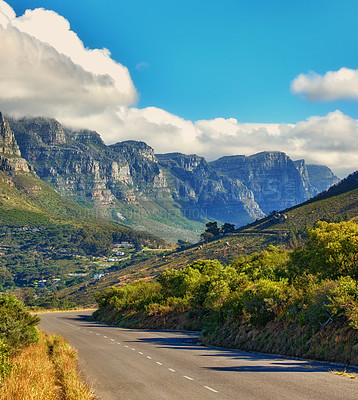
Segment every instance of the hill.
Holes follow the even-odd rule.
[[[33,293],[39,295],[56,289],[56,285],[67,286],[77,281],[69,275],[82,276],[98,272],[94,266],[90,268],[90,261],[93,256],[103,256],[111,254],[115,244],[125,241],[137,248],[148,246],[153,248],[168,247],[164,240],[146,232],[136,231],[99,217],[87,209],[66,199],[38,177],[31,166],[21,156],[19,148],[9,125],[0,113],[0,290],[9,290],[21,287],[30,287]],[[48,282],[48,286],[42,288],[43,282]]]
[[[312,227],[319,221],[335,222],[343,220],[358,220],[358,172],[356,172],[326,192],[321,194],[315,198],[298,206],[271,215],[245,227],[239,229],[234,233],[217,239],[207,243],[202,243],[168,254],[152,255],[149,260],[138,259],[126,260],[112,267],[119,270],[110,273],[96,282],[89,282],[62,292],[59,296],[65,296],[80,304],[92,304],[95,291],[101,291],[111,286],[121,286],[140,279],[151,280],[167,269],[180,269],[197,260],[204,259],[216,259],[223,263],[228,264],[241,255],[261,251],[272,245],[284,248],[290,249],[305,241],[307,228]]]

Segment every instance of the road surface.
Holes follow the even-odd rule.
[[[220,400],[224,399],[247,400],[358,400],[358,380],[328,372],[339,368],[331,365],[268,355],[203,347],[197,344],[198,333],[187,332],[128,330],[88,321],[89,312],[77,311],[39,314],[41,318],[40,329],[50,333],[57,332],[64,336],[79,352],[79,365],[86,380],[91,383],[99,400]]]

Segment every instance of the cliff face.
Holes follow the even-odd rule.
[[[316,178],[311,181],[312,171],[310,176],[309,170],[303,160],[293,162],[285,153],[279,152],[262,152],[248,157],[244,156],[235,156],[223,157],[218,160],[211,162],[210,165],[217,173],[227,176],[232,179],[238,179],[253,192],[255,201],[266,214],[275,210],[281,210],[293,206],[306,200],[315,195],[320,191],[326,189],[339,179],[326,167],[325,168],[325,176],[330,171],[330,179],[321,179],[317,170]],[[319,182],[319,189],[317,186]]]
[[[0,170],[5,171],[20,171],[29,172],[30,168],[28,164],[21,156],[20,150],[13,133],[8,122],[4,118],[0,112]]]
[[[180,238],[194,240],[202,230],[207,219],[233,223],[240,226],[259,218],[272,211],[283,209],[301,202],[316,194],[322,188],[326,189],[335,178],[332,172],[326,167],[306,166],[303,160],[293,162],[286,154],[277,152],[264,152],[249,157],[241,156],[224,157],[209,164],[203,157],[178,153],[155,155],[153,149],[144,142],[136,141],[126,141],[107,146],[96,132],[88,130],[74,131],[63,128],[56,120],[45,118],[35,118],[9,119],[9,125],[1,118],[1,143],[3,152],[11,148],[17,159],[21,159],[20,154],[32,165],[37,174],[63,194],[101,215],[134,228],[151,231],[171,240]]]
[[[179,153],[164,154],[156,155],[160,165],[168,171],[176,178],[173,187],[173,194],[176,200],[184,206],[188,213],[202,212],[203,216],[222,221],[228,221],[238,225],[242,225],[264,216],[264,214],[254,200],[254,196],[252,192],[238,180],[218,175],[210,166],[203,157],[195,155],[186,155]]]
[[[339,181],[339,180],[328,167],[319,165],[307,165],[307,170],[309,178],[310,183],[315,187],[316,191],[315,195],[327,189]]]

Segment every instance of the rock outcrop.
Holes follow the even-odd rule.
[[[30,167],[26,161],[21,157],[21,153],[12,130],[11,129],[9,124],[3,117],[2,113],[0,113],[0,170],[9,172],[10,171],[21,171],[28,172],[30,171]]]

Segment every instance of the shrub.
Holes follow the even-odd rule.
[[[32,315],[27,311],[22,303],[13,295],[0,295],[0,339],[2,339],[4,343],[15,349],[19,348],[37,341],[38,337],[37,335],[36,326],[39,322],[39,317]]]

